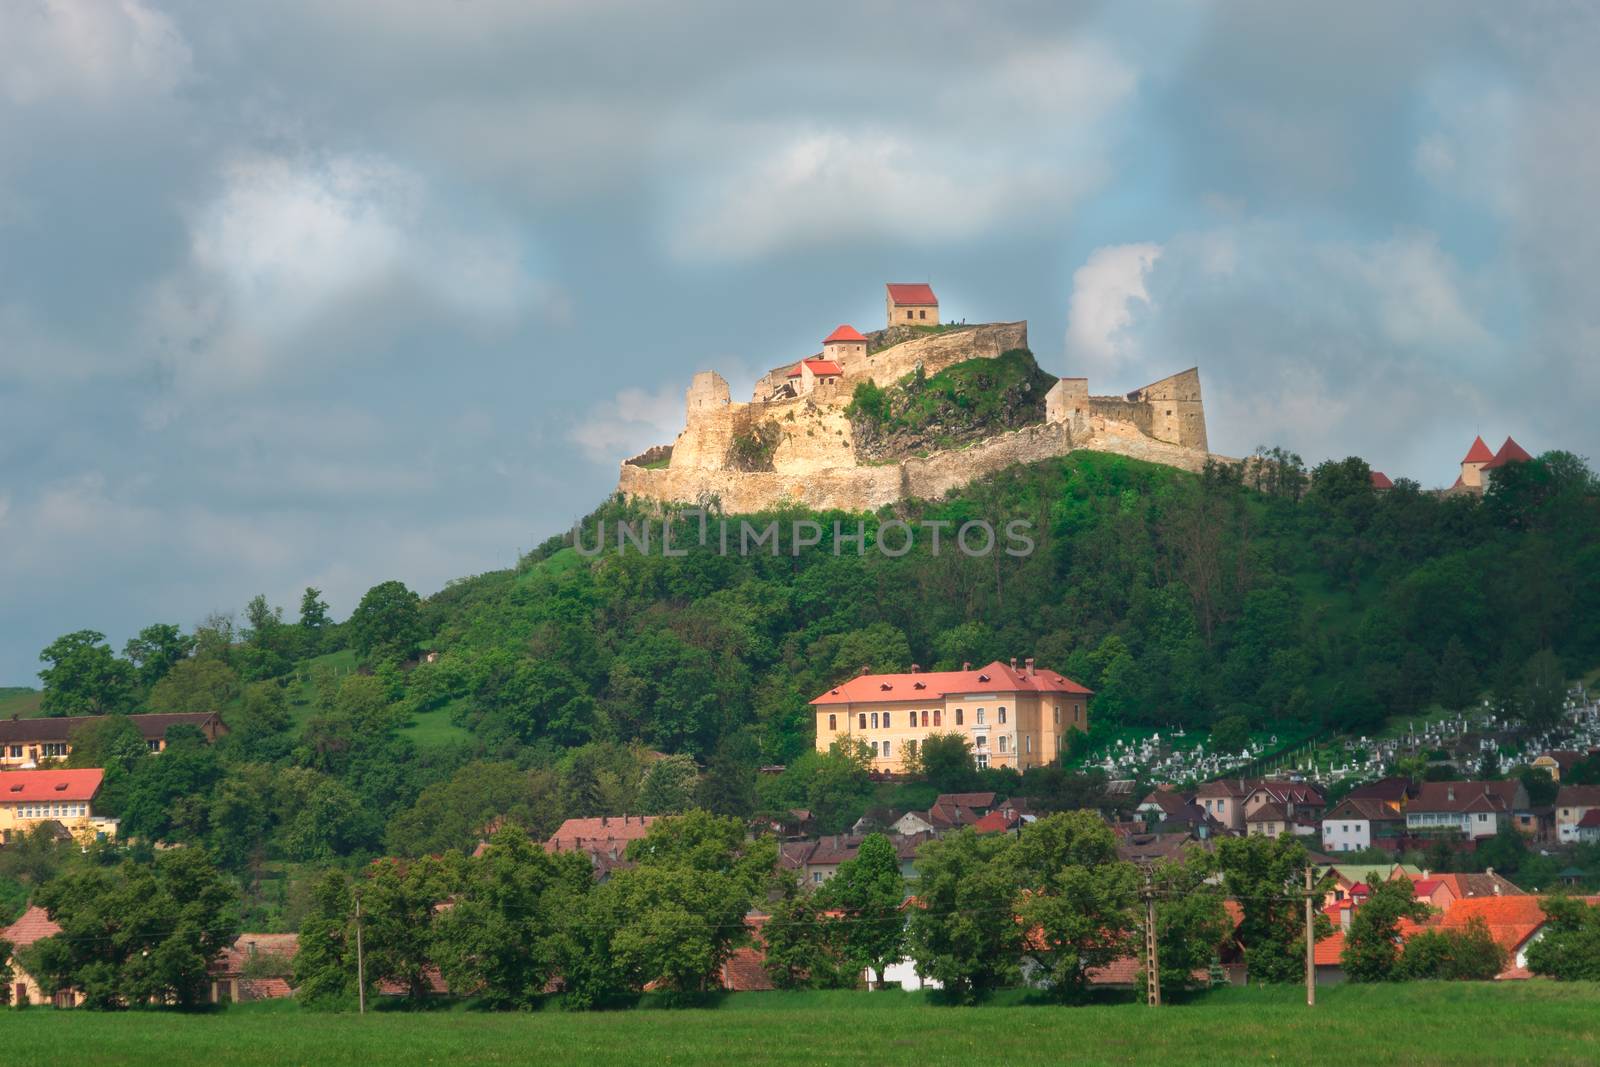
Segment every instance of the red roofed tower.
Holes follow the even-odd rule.
[[[867,340],[859,331],[847,324],[842,324],[827,337],[823,341],[822,359],[842,366],[854,361],[864,359],[867,353]]]
[[[1529,462],[1533,457],[1512,439],[1508,436],[1498,452],[1481,469],[1488,470],[1498,469],[1512,463]]]
[[[1480,435],[1475,438],[1470,449],[1461,463],[1461,473],[1457,485],[1481,490],[1483,483],[1481,472],[1495,457]]]

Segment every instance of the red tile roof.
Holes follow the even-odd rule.
[[[1530,461],[1533,457],[1512,439],[1508,436],[1498,452],[1485,465],[1484,469],[1494,469],[1502,467],[1510,463]]]
[[[1514,953],[1546,920],[1539,898],[1531,895],[1515,896],[1494,896],[1461,898],[1453,902],[1438,921],[1437,926],[1448,929],[1465,927],[1474,917],[1483,919],[1495,941],[1509,953]]]
[[[1515,780],[1484,782],[1474,781],[1425,782],[1421,785],[1417,796],[1409,805],[1408,812],[1434,812],[1457,813],[1483,811],[1511,811],[1515,801],[1517,784]]]
[[[609,851],[614,849],[620,854],[628,842],[644,837],[657,816],[630,816],[625,814],[621,816],[586,818],[576,818],[565,820],[545,844],[546,851]]]
[[[103,778],[103,770],[98,768],[66,770],[47,769],[31,770],[0,771],[0,803],[32,803],[52,801],[91,801],[99,789]]]
[[[823,344],[843,342],[865,342],[866,338],[850,324],[842,324],[824,340]]]
[[[1462,463],[1487,463],[1495,457],[1480,435],[1475,438],[1467,454],[1463,459]]]
[[[1051,670],[1016,670],[996,661],[978,670],[867,675],[852,678],[811,701],[812,706],[859,703],[906,702],[970,694],[975,697],[1021,692],[1060,693],[1090,696],[1090,690]]]
[[[1589,809],[1576,825],[1581,828],[1600,828],[1600,807]]]
[[[1527,896],[1524,890],[1497,874],[1485,873],[1443,873],[1433,876],[1439,881],[1446,885],[1457,898],[1476,898],[1494,896]]]
[[[842,374],[842,368],[834,361],[817,358],[808,358],[787,372],[786,378],[794,378],[802,376],[802,365],[809,366],[813,374],[820,376]]]
[[[1558,790],[1556,801],[1556,806],[1578,806],[1583,807],[1600,806],[1600,785],[1562,785]]]
[[[887,283],[886,287],[890,298],[895,303],[901,305],[938,305],[938,300],[930,285],[922,283]]]
[[[0,939],[9,942],[14,950],[25,948],[39,940],[60,933],[62,928],[50,918],[44,908],[35,905],[29,907],[17,921],[0,932]]]
[[[1379,490],[1385,490],[1393,488],[1393,484],[1387,475],[1379,471],[1371,471],[1370,476],[1372,487]]]

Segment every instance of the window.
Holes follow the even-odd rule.
[[[963,725],[963,709],[957,708],[955,711],[955,725]]]
[[[1003,725],[1007,722],[1006,709],[1002,706],[997,709],[998,713],[998,722]]]
[[[147,741],[148,750],[153,753],[159,752],[161,750],[162,742],[160,739],[153,739]]]
[[[933,711],[933,726],[938,727],[941,725],[941,712],[938,708]]]
[[[998,740],[998,747],[1001,752],[1007,752],[1007,736],[1001,735]]]
[[[863,730],[867,729],[867,717],[865,713],[859,713],[859,728]]]
[[[822,872],[819,871],[813,872],[812,877],[814,884],[821,884],[823,881],[823,876]]]
[[[976,711],[976,724],[981,725],[985,724],[985,709],[979,707]]]
[[[10,756],[13,758],[21,758],[22,754],[22,745],[12,745],[10,748]]]
[[[929,724],[929,713],[926,709],[921,712],[921,725],[926,728]]]
[[[1061,721],[1060,706],[1053,706],[1054,717],[1054,721],[1058,726]]]
[[[909,740],[906,742],[909,754],[915,756],[917,749],[917,740]]]
[[[875,740],[871,742],[871,750],[873,755],[877,756],[879,752],[879,743]]]
[[[891,741],[885,740],[882,746],[882,753],[885,758],[891,757]]]
[[[831,733],[837,730],[837,714],[830,714],[828,717],[828,729]]]
[[[919,319],[926,319],[926,310],[919,310],[918,315]]]
[[[871,725],[875,730],[879,725],[879,714],[875,712],[871,714]]]
[[[913,312],[911,309],[907,309],[905,313],[908,320],[913,319]]]
[[[987,768],[989,764],[989,757],[987,752],[981,751],[976,753],[975,758],[976,765],[980,768]]]
[[[987,745],[987,737],[981,734],[976,736],[975,744],[977,748],[985,748]]]
[[[1032,750],[1031,739],[1031,734],[1025,735],[1026,751],[1030,754]]]
[[[53,743],[45,743],[43,747],[43,754],[48,757],[63,757],[67,755],[67,744],[63,742],[55,742]]]
[[[890,717],[891,713],[887,712],[883,712],[882,726],[886,729],[890,728]]]

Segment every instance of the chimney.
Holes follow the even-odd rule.
[[[1455,791],[1452,784],[1447,787],[1447,800],[1453,802],[1455,799]]]
[[[602,815],[601,820],[603,829],[609,825],[608,817]]]
[[[1010,657],[1009,663],[1012,670],[1015,670],[1017,666],[1017,657]]]
[[[962,666],[962,671],[966,672],[971,670],[971,661],[963,661]]]
[[[1348,932],[1351,926],[1352,918],[1354,907],[1345,907],[1340,909],[1340,926],[1342,931]]]
[[[1027,675],[1032,676],[1035,672],[1035,660],[1032,656],[1025,659],[1025,671]]]
[[[868,665],[862,665],[859,671],[859,676],[865,676],[869,673],[870,669]]]
[[[920,664],[913,663],[910,669],[910,673],[915,674],[919,673],[920,669]]]
[[[247,951],[249,959],[254,960],[256,956],[257,942],[253,939],[247,941]]]

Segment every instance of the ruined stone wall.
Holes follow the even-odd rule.
[[[1159,440],[1205,450],[1208,446],[1198,369],[1191,368],[1135,391],[1131,398],[1148,406],[1150,413],[1150,435]]]

